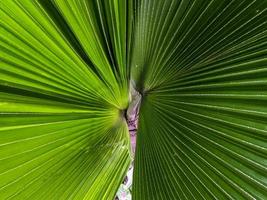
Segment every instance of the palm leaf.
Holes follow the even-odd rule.
[[[1,90],[0,117],[0,198],[27,199],[90,199],[109,198],[114,196],[130,163],[129,137],[126,123],[121,116],[121,110],[127,106],[128,100],[126,70],[121,65],[111,65],[106,58],[110,55],[106,52],[102,51],[98,40],[94,39],[98,54],[83,44],[88,44],[80,34],[76,35],[72,32],[66,33],[67,30],[72,28],[72,23],[64,20],[59,11],[65,8],[63,4],[59,5],[60,9],[55,8],[54,2],[46,1],[41,3],[36,1],[7,1],[1,2],[1,37],[0,41],[1,51],[0,86]],[[124,62],[120,53],[124,51],[122,46],[115,47],[119,55],[112,55],[114,60]],[[106,9],[120,13],[119,9],[111,3]],[[86,32],[91,38],[97,26],[96,25]],[[57,12],[50,17],[49,10],[53,5]],[[115,76],[111,68],[115,66],[119,69]],[[102,41],[104,36],[98,36]]]
[[[135,59],[132,63],[132,70],[139,89],[143,94],[135,164],[134,187],[134,199],[192,199],[267,199],[267,165],[266,98],[267,36],[266,15],[267,1],[197,1],[138,1],[137,9],[135,50],[132,55]]]
[[[267,1],[263,0],[214,0],[210,1],[200,0],[133,0],[129,1],[119,0],[7,0],[0,2],[0,199],[113,199],[132,160],[129,132],[125,118],[127,108],[134,108],[131,104],[130,83],[142,96],[139,120],[137,146],[134,165],[133,199],[267,199],[267,134],[266,130],[267,112],[266,106],[267,32]]]

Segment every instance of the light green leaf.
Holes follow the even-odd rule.
[[[64,21],[63,17],[60,18],[59,10],[52,15],[49,10],[54,3],[49,1],[20,1],[9,0],[0,2],[0,48],[0,153],[0,199],[113,199],[131,160],[130,144],[127,125],[122,116],[122,111],[128,105],[127,73],[122,63],[118,64],[106,62],[107,52],[101,51],[99,40],[89,39],[97,46],[99,58],[89,48],[88,55],[93,63],[88,63],[88,58],[84,57],[78,44],[74,45],[76,41],[73,33],[65,33],[72,24]],[[118,52],[113,59],[117,59],[121,62],[125,62],[125,56],[120,54],[125,51],[121,45],[115,48]],[[109,4],[106,9],[121,12],[115,4]],[[116,82],[115,75],[112,71],[116,66],[119,70],[116,76],[121,77],[121,82]],[[122,43],[125,44],[124,39],[126,31],[120,31]],[[83,45],[93,45],[81,39]],[[95,24],[91,31],[93,33],[99,24]],[[99,39],[104,40],[104,36],[100,35]],[[81,12],[79,17],[84,17]],[[117,24],[113,26],[122,27]],[[70,21],[76,18],[72,17]]]

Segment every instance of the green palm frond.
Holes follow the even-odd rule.
[[[134,199],[148,199],[153,196],[157,199],[267,199],[267,134],[266,130],[267,118],[266,99],[267,101],[267,25],[267,1],[198,1],[141,1],[137,9],[135,50],[133,54],[132,70],[140,90],[143,94],[143,104],[141,108],[140,127],[138,132],[137,153],[135,162],[134,191]]]
[[[104,35],[96,35],[95,30],[99,26],[93,13],[89,12],[87,18],[95,18],[94,27],[84,26],[85,30],[76,29],[70,9],[65,21],[60,10],[66,10],[67,2],[57,2],[58,5],[48,1],[1,1],[1,29],[0,44],[1,48],[0,87],[0,125],[0,199],[12,198],[17,199],[91,199],[110,198],[114,196],[130,163],[130,147],[127,124],[122,118],[121,110],[126,108],[128,101],[128,80],[125,66],[125,56],[120,54],[125,51],[122,45],[116,47],[117,54],[110,55],[100,42],[100,39],[105,46]],[[105,5],[107,9],[117,13],[123,12],[113,3]],[[125,44],[125,31],[121,31],[121,43]],[[108,58],[115,60],[117,64],[108,62]],[[112,71],[112,67],[118,67],[116,73]],[[79,17],[86,19],[79,11]],[[117,25],[109,24],[111,29]],[[54,15],[48,12],[54,9]],[[113,40],[118,44],[117,37]],[[79,2],[75,1],[78,7]]]
[[[0,0],[0,199],[78,199],[113,199],[134,157],[129,134],[129,122],[127,110],[135,108],[133,97],[130,93],[133,87],[142,96],[138,124],[136,153],[134,161],[133,199],[141,200],[156,199],[162,200],[193,199],[267,199],[267,23],[267,0],[156,0]]]

